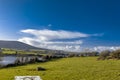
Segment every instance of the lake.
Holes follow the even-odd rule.
[[[17,58],[16,56],[3,56],[5,57],[1,57],[0,65],[4,66],[9,64],[13,64]]]

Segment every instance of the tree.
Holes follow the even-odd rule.
[[[120,59],[120,50],[115,50],[117,51],[113,51],[111,54],[111,57],[115,59]]]
[[[107,50],[104,51],[103,50],[100,54],[98,59],[104,60],[107,59],[108,55],[109,57],[111,52]]]

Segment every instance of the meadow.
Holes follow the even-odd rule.
[[[0,70],[0,80],[14,80],[14,76],[18,76],[33,75],[39,75],[44,80],[120,80],[120,60],[103,60],[97,61],[97,57],[75,57],[71,58],[63,58],[46,62],[44,63],[40,63],[30,64],[22,66],[12,67],[1,69]],[[46,69],[45,71],[37,71],[36,68],[38,67],[42,67]]]
[[[12,49],[6,48],[2,48],[2,54],[17,54],[15,53],[20,54],[33,54],[40,53],[41,55],[45,55],[45,51],[43,50],[33,50],[31,49],[30,51],[20,50]]]

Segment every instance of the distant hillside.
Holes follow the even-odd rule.
[[[45,49],[34,47],[30,45],[17,41],[4,41],[0,40],[0,48],[4,48],[17,49],[25,50],[28,49],[38,49],[45,50]]]

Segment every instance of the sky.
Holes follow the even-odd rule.
[[[120,45],[120,16],[120,1],[118,0],[0,0],[0,40],[15,40],[19,41],[38,47],[61,50],[74,51],[81,51],[91,49],[95,50],[114,49],[118,49]]]

